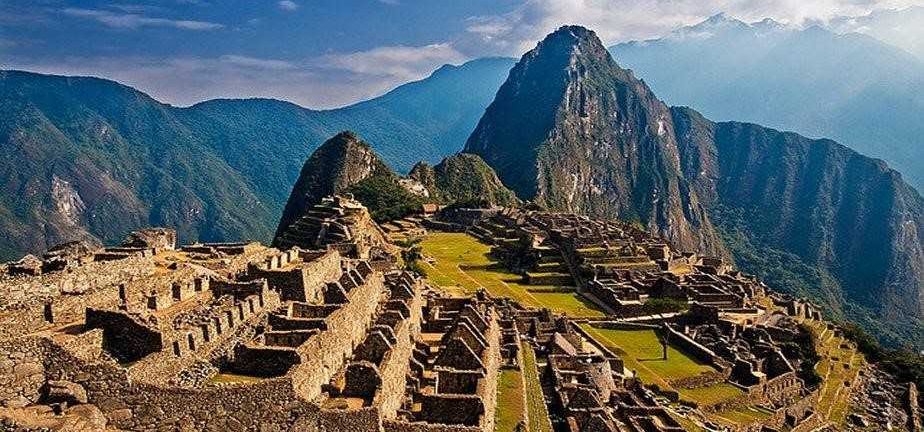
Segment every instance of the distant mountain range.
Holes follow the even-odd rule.
[[[921,30],[924,19],[924,6],[914,6],[903,9],[882,9],[874,11],[867,15],[856,17],[841,17],[831,20],[826,26],[836,32],[841,33],[857,32],[868,35],[909,52],[924,60],[924,34]]]
[[[690,108],[668,106],[642,81],[616,63],[593,32],[572,25],[552,33],[518,62],[467,142],[465,151],[480,155],[518,196],[551,209],[639,222],[681,249],[734,257],[745,270],[761,276],[771,287],[814,298],[837,316],[859,321],[891,343],[910,343],[924,348],[924,198],[883,162],[864,156],[830,140],[814,140],[748,123],[710,121]]]
[[[136,227],[155,225],[176,227],[182,241],[245,239],[270,240],[291,188],[306,157],[325,140],[346,128],[359,132],[394,169],[405,173],[418,161],[436,162],[460,149],[513,63],[510,59],[480,59],[458,66],[444,66],[422,81],[406,84],[376,99],[335,110],[315,111],[277,100],[213,100],[182,109],[163,104],[136,90],[104,79],[55,76],[0,70],[0,142],[5,156],[0,162],[0,233],[0,259],[7,260],[69,240],[78,239],[114,242]]]
[[[754,122],[783,130],[790,130],[810,137],[834,139],[865,155],[886,160],[920,191],[924,189],[924,60],[869,36],[857,33],[839,34],[816,26],[798,30],[769,20],[748,24],[720,14],[698,25],[683,28],[662,39],[620,44],[609,48],[621,66],[631,69],[670,104],[691,106],[712,119]]]

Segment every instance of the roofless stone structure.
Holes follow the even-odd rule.
[[[501,376],[511,372],[531,381],[516,397],[536,399],[543,408],[523,414],[533,424],[543,424],[561,431],[681,431],[685,417],[704,419],[711,413],[743,406],[761,406],[771,413],[762,425],[773,430],[805,430],[825,423],[826,416],[816,411],[820,387],[805,381],[804,365],[814,361],[792,346],[805,345],[806,335],[799,321],[821,317],[813,305],[769,292],[759,281],[736,271],[719,259],[676,251],[664,242],[626,224],[570,215],[510,209],[454,209],[437,217],[417,216],[388,224],[387,235],[369,218],[367,209],[346,195],[325,198],[280,235],[274,248],[248,242],[177,245],[173,230],[151,229],[130,233],[122,245],[107,247],[70,243],[1,267],[0,295],[0,417],[14,430],[179,430],[351,432],[493,432],[508,408],[501,396]],[[396,248],[387,239],[421,235],[433,227],[467,231],[494,245],[493,255],[521,273],[525,284],[555,284],[597,303],[609,315],[594,322],[579,321],[482,292],[456,298],[431,287],[426,279],[397,267]],[[741,397],[720,404],[676,410],[677,391],[650,385],[626,364],[630,359],[608,348],[587,329],[650,328],[672,347],[710,367],[714,371],[667,383],[674,389],[696,389],[720,383],[739,389]],[[687,312],[653,312],[648,308],[655,298],[686,304]],[[911,398],[897,396],[890,404],[910,407]],[[902,420],[898,410],[882,416]],[[852,395],[857,400],[874,390]]]

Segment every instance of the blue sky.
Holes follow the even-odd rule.
[[[794,24],[862,16],[877,11],[921,4],[921,0],[825,0],[806,2],[799,0],[307,0],[111,0],[0,0],[0,65],[4,67],[63,74],[93,75],[111,78],[140,89],[165,102],[184,105],[216,97],[275,97],[315,108],[339,106],[381,94],[401,83],[421,78],[440,65],[486,56],[518,56],[530,48],[545,34],[563,24],[583,24],[595,29],[607,43],[656,37],[723,11],[749,21],[768,17]]]

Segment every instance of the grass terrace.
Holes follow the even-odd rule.
[[[504,369],[500,371],[497,392],[497,401],[495,413],[495,432],[507,432],[516,430],[517,424],[525,419],[523,415],[525,410],[524,390],[521,371],[510,369]]]
[[[527,343],[521,343],[521,347],[523,359],[522,372],[525,383],[527,410],[529,419],[528,426],[528,431],[533,432],[552,432],[551,425],[548,421],[549,417],[543,394],[534,349]]]
[[[734,425],[741,425],[759,423],[769,418],[774,414],[770,411],[762,408],[750,407],[744,407],[739,409],[716,412],[713,416],[718,420]]]
[[[636,372],[641,380],[648,384],[655,384],[664,389],[672,389],[678,391],[682,399],[694,402],[701,406],[708,406],[741,396],[745,393],[735,386],[725,383],[720,383],[696,389],[676,389],[669,383],[673,381],[715,371],[714,367],[703,363],[672,346],[668,346],[667,360],[662,360],[662,346],[654,330],[623,330],[598,328],[588,324],[581,324],[582,328],[595,339],[612,351],[622,357],[626,368]]]
[[[644,382],[655,383],[663,387],[668,386],[668,381],[696,376],[705,373],[715,371],[711,366],[699,362],[673,347],[668,345],[668,360],[662,360],[662,346],[654,330],[622,330],[597,328],[588,324],[581,324],[582,328],[614,352],[622,356],[627,368],[636,371]]]
[[[483,287],[492,295],[512,298],[525,306],[548,309],[574,317],[600,317],[604,315],[593,303],[576,293],[573,288],[553,285],[525,285],[521,276],[510,272],[489,256],[490,248],[470,235],[462,233],[445,233],[435,232],[430,234],[420,243],[424,256],[434,259],[432,263],[423,262],[429,281],[452,294],[467,294],[472,293]]]
[[[865,360],[847,340],[834,334],[833,330],[827,328],[826,323],[812,320],[806,320],[802,322],[809,327],[815,336],[816,349],[821,359],[816,366],[815,370],[823,379],[816,407],[817,411],[825,415],[829,422],[839,425],[845,424],[851,388],[855,387],[860,370],[864,367]]]

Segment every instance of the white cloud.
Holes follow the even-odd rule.
[[[467,57],[458,51],[449,43],[442,43],[417,47],[405,46],[394,46],[378,47],[370,50],[346,54],[327,55],[320,59],[321,65],[349,71],[361,74],[391,77],[407,81],[421,78],[439,66],[449,63],[458,63],[464,61]]]
[[[679,27],[697,23],[719,12],[723,12],[746,21],[756,21],[768,18],[791,24],[820,21],[824,22],[838,16],[858,16],[874,10],[924,4],[924,0],[716,0],[711,1],[693,0],[527,0],[509,13],[499,15],[477,16],[468,19],[467,37],[460,38],[458,45],[465,53],[519,55],[535,46],[536,42],[563,24],[578,24],[591,28],[608,44],[629,40],[647,39],[662,36]]]
[[[54,74],[97,76],[115,80],[143,91],[162,102],[183,106],[214,98],[244,98],[259,97],[286,100],[311,108],[334,108],[378,96],[403,83],[424,77],[443,64],[461,62],[465,58],[446,43],[419,47],[383,47],[355,53],[334,54],[301,60],[261,58],[237,54],[230,54],[213,57],[190,57],[156,58],[139,56],[131,57],[77,57],[58,59],[54,62],[6,62],[1,67]]]
[[[863,33],[903,49],[919,57],[924,60],[924,22],[924,7],[917,7],[901,10],[886,10],[876,11],[867,15],[856,17],[844,17],[830,21],[830,27],[835,31],[843,33],[850,32],[856,32]]]
[[[299,5],[295,2],[291,0],[282,0],[277,3],[280,9],[287,11],[294,11],[298,9]]]
[[[155,18],[133,13],[117,13],[103,10],[72,8],[64,8],[61,12],[70,16],[95,20],[109,27],[127,29],[134,29],[144,27],[170,27],[187,30],[215,30],[225,27],[221,24],[203,21],[187,20],[177,20],[162,18]]]
[[[296,65],[288,61],[269,59],[265,59],[236,55],[226,55],[219,57],[219,60],[231,64],[243,67],[268,70],[280,70],[293,69],[297,67]]]

